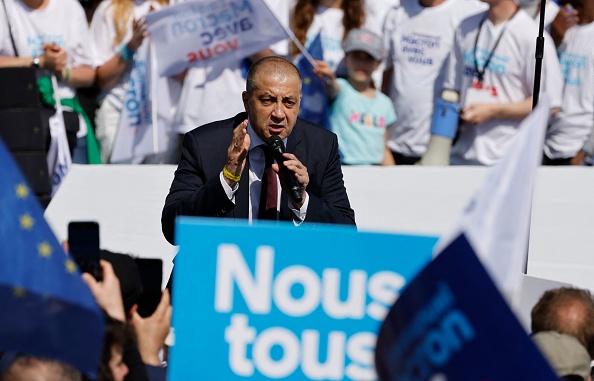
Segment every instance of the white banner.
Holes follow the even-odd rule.
[[[191,66],[210,66],[214,64],[225,65],[225,62],[241,60],[268,47],[274,43],[289,37],[288,33],[268,7],[262,0],[198,0],[172,6],[150,13],[146,17],[151,38],[156,49],[160,75],[174,75]]]
[[[52,74],[51,79],[55,103],[56,113],[49,118],[49,126],[51,139],[47,157],[48,169],[50,176],[53,196],[62,182],[68,171],[72,163],[68,142],[66,135],[65,124],[63,116],[63,108],[61,104],[61,100],[59,94],[56,76]]]
[[[158,77],[153,53],[154,49],[147,38],[135,53],[133,67],[127,85],[116,137],[109,162],[117,164],[140,164],[148,156],[163,153],[167,150],[170,136],[171,106],[169,95],[168,77]]]

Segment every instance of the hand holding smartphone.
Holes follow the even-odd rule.
[[[151,316],[157,308],[162,296],[161,283],[162,285],[162,260],[154,258],[135,258],[143,288],[143,292],[138,301],[138,309],[137,311],[141,317],[145,318]]]
[[[68,242],[70,254],[77,264],[81,272],[89,272],[97,281],[101,281],[103,277],[100,259],[99,224],[95,221],[74,221],[69,223],[68,228]]]

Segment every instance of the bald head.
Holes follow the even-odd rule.
[[[0,381],[81,381],[82,377],[80,372],[68,365],[57,361],[28,356],[20,356],[7,369],[3,376],[0,376]]]
[[[302,80],[301,74],[295,65],[287,59],[277,56],[268,56],[256,61],[250,68],[248,72],[246,86],[246,90],[249,95],[252,95],[254,91],[258,88],[260,78],[277,76],[285,80],[293,76],[299,78],[299,84],[301,84]],[[299,92],[301,92],[301,85],[299,88]]]
[[[532,310],[531,315],[531,326],[533,333],[545,331],[554,331],[576,337],[588,350],[592,358],[594,358],[594,300],[589,292],[585,290],[570,288],[560,288],[545,292],[539,301]]]

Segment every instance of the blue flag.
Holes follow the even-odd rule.
[[[65,253],[44,219],[41,208],[14,161],[1,140],[0,141],[0,223],[0,304],[2,308],[0,315],[0,350],[53,359],[69,364],[93,378],[99,368],[104,332],[104,322],[102,313],[88,288],[82,281],[76,265]]]
[[[330,129],[328,102],[327,94],[322,81],[313,71],[313,65],[302,55],[297,62],[296,65],[300,72],[303,79],[301,108],[299,116],[302,118],[317,124],[327,129]],[[307,49],[310,55],[317,60],[323,60],[323,50],[321,38],[321,34],[318,33]]]
[[[539,380],[544,381],[556,381],[557,377],[526,333],[480,262],[463,233],[456,239],[408,285],[389,313],[379,333],[376,350],[376,367],[380,381],[418,381],[431,380],[464,381],[468,380],[509,381]]]

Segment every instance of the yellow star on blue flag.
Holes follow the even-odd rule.
[[[2,309],[0,316],[0,352],[7,351],[54,359],[73,365],[91,378],[95,378],[100,361],[104,329],[103,315],[87,286],[83,283],[75,263],[67,257],[45,220],[41,208],[12,157],[0,139],[0,254],[0,305]]]
[[[53,251],[51,245],[46,241],[44,241],[37,245],[39,255],[40,255],[45,258],[49,258],[51,256],[52,252]]]

